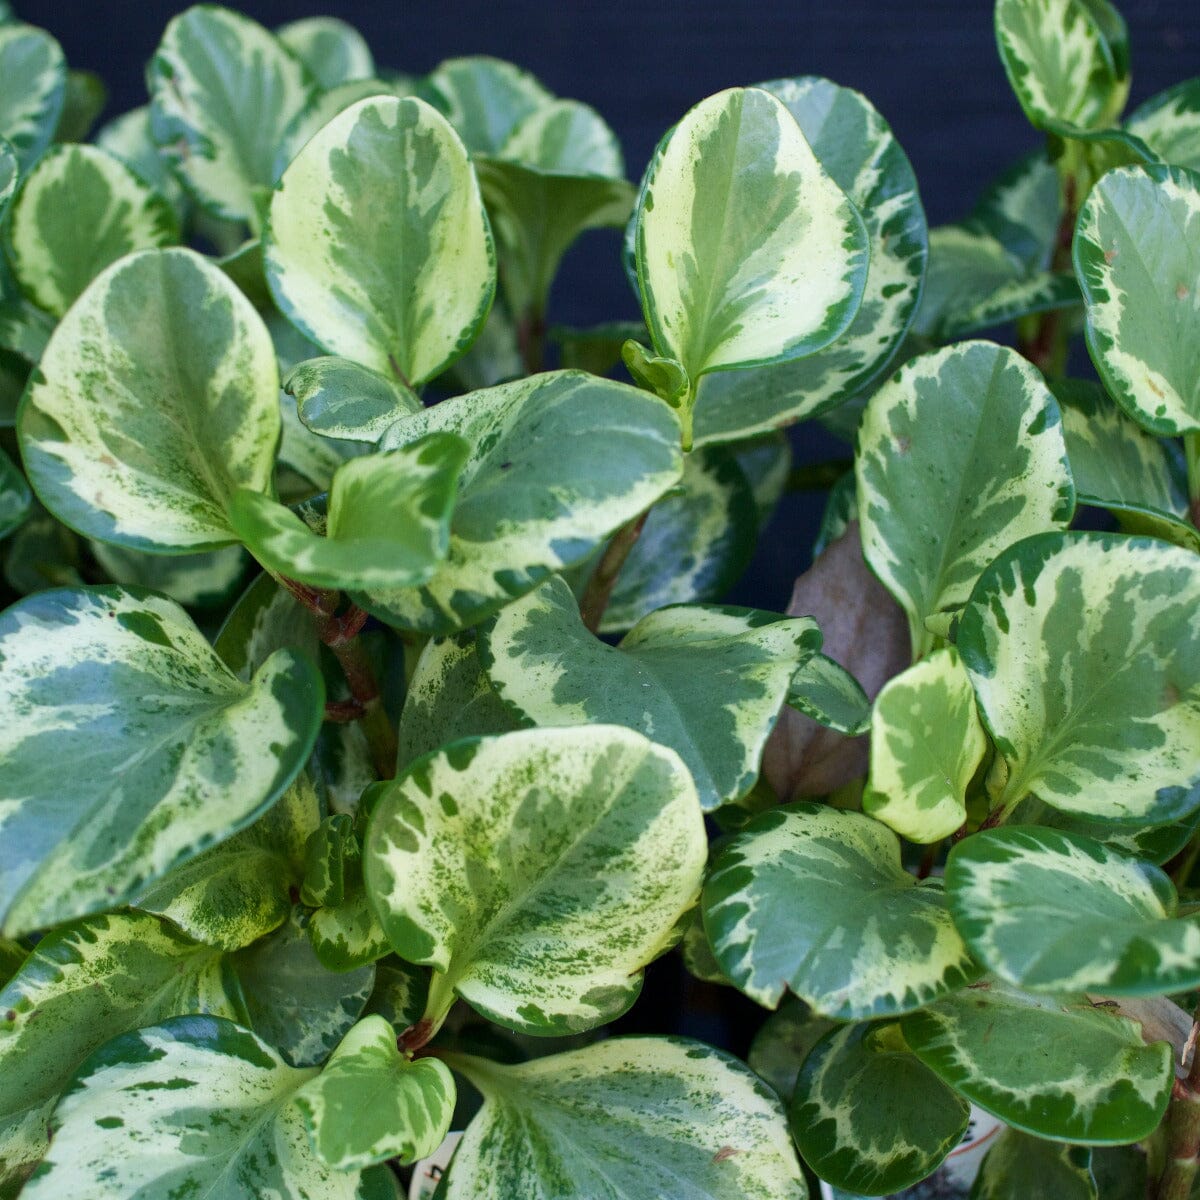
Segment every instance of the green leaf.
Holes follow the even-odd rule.
[[[19,166],[15,152],[10,144],[4,138],[0,136],[0,217],[4,214],[11,199],[16,190],[19,177]]]
[[[1200,741],[1200,630],[1195,617],[1200,598],[1200,563],[1193,554],[1161,542],[1102,534],[1045,534],[1014,545],[982,575],[960,621],[956,642],[975,688],[981,715],[1000,753],[989,776],[989,788],[1000,804],[1012,805],[1030,792],[1055,809],[1126,821],[1156,814],[1155,824],[1172,819],[1193,807],[1186,794],[1200,779],[1194,748]]]
[[[975,955],[1002,979],[1035,991],[1136,995],[1181,992],[1200,986],[1200,916],[1175,917],[1177,898],[1169,878],[1156,867],[1121,854],[1088,837],[1046,828],[1015,827],[982,831],[952,848],[946,867],[947,898],[957,926]]]
[[[988,743],[978,717],[971,682],[954,648],[940,649],[889,681],[878,695],[872,715],[870,774],[862,809],[909,840],[919,843],[934,843],[955,833],[966,821],[966,792],[986,753]]]
[[[775,1009],[788,988],[819,1013],[839,1020],[865,1019],[911,1011],[970,981],[977,973],[952,922],[938,881],[917,882],[901,865],[899,840],[886,826],[863,815],[800,802],[756,818],[719,852],[704,890],[704,922],[718,962],[735,985],[759,1003]]]
[[[223,978],[219,952],[182,936],[167,923],[149,915],[130,913],[92,917],[59,929],[42,938],[0,995],[0,1183],[24,1174],[42,1157],[47,1145],[47,1120],[56,1100],[83,1061],[113,1036],[177,1015],[200,1012],[235,1018],[238,1010]]]
[[[235,494],[230,509],[230,522],[256,558],[274,573],[321,588],[380,589],[412,587],[430,580],[446,553],[459,473],[468,454],[468,444],[452,434],[436,433],[391,452],[354,458],[337,468],[330,487],[325,537],[313,532],[302,519],[285,506],[255,491],[242,490]]]
[[[72,533],[35,504],[29,516],[12,536],[4,562],[4,579],[17,594],[26,594],[54,586],[77,586],[82,584],[78,541]]]
[[[971,1192],[971,1200],[1025,1200],[1034,1195],[1052,1195],[1058,1200],[1097,1200],[1097,1186],[1091,1168],[1093,1155],[1090,1148],[1046,1141],[1011,1129],[1003,1129],[984,1159]]]
[[[22,1194],[29,1200],[56,1200],[65,1195],[90,1200],[114,1196],[185,1194],[247,1200],[270,1196],[285,1200],[356,1200],[359,1176],[327,1167],[313,1149],[295,1095],[317,1072],[290,1068],[266,1043],[226,1019],[182,1017],[114,1039],[86,1063],[55,1112],[55,1131],[49,1154]]]
[[[108,90],[103,80],[93,72],[80,70],[69,70],[63,108],[55,133],[55,141],[62,143],[84,142],[108,100]]]
[[[188,201],[181,185],[155,143],[151,134],[151,116],[149,106],[141,106],[121,115],[106,123],[96,134],[95,141],[97,146],[125,162],[145,183],[153,188],[168,201],[182,224],[188,208]]]
[[[397,1049],[395,1031],[381,1016],[363,1018],[345,1037],[321,1072],[297,1093],[295,1101],[319,1158],[332,1168],[346,1172],[395,1158],[405,1165],[434,1152],[448,1133],[457,1093],[449,1067],[435,1057],[407,1060]]]
[[[528,723],[543,726],[618,724],[636,730],[677,752],[687,763],[706,812],[748,794],[757,779],[763,749],[799,665],[819,647],[819,631],[811,618],[791,619],[747,609],[672,607],[643,618],[616,649],[595,638],[584,626],[573,594],[562,579],[552,579],[523,599],[507,606],[479,633],[478,652],[495,691]]]
[[[622,567],[600,625],[601,633],[627,630],[639,620],[665,605],[717,599],[736,583],[750,560],[757,536],[759,513],[751,486],[734,456],[724,447],[703,447],[686,457],[679,488],[655,505]]]
[[[290,22],[274,31],[280,42],[304,63],[320,88],[328,90],[350,81],[370,79],[375,73],[375,64],[370,50],[364,38],[351,24],[333,17],[313,17]]]
[[[365,852],[368,893],[392,945],[404,959],[436,967],[428,1015],[439,1020],[454,992],[504,1027],[544,1034],[575,1032],[602,1024],[628,1009],[641,988],[641,969],[673,943],[679,919],[696,901],[708,847],[695,788],[679,757],[625,728],[592,725],[579,728],[534,730],[457,743],[410,766],[385,792],[370,821]]]
[[[136,907],[165,917],[195,940],[230,951],[242,949],[282,925],[291,913],[291,890],[302,883],[305,842],[320,820],[319,800],[308,774],[302,772],[280,800],[248,828],[172,871],[135,897]]]
[[[518,719],[495,693],[477,655],[474,632],[467,632],[443,638],[432,638],[422,650],[408,687],[398,729],[399,748],[398,765],[403,767],[451,742],[464,738],[509,732],[518,727]]]
[[[381,1016],[391,1024],[396,1033],[401,1033],[417,1023],[425,1009],[428,996],[430,971],[405,962],[393,954],[376,963],[376,983],[363,1014]]]
[[[1139,138],[1165,162],[1200,171],[1200,79],[1191,79],[1175,85],[1140,105],[1129,117],[1126,123],[1128,131]]]
[[[299,417],[311,431],[328,437],[375,443],[384,431],[402,417],[420,411],[422,406],[419,397],[391,379],[351,361],[334,357],[322,357],[301,362],[284,381],[284,389],[296,399]]]
[[[435,376],[468,347],[484,323],[495,291],[495,265],[492,238],[475,176],[461,140],[435,109],[416,98],[372,97],[352,105],[317,133],[290,164],[271,200],[265,247],[267,280],[282,312],[308,337],[327,350],[414,387]]]
[[[305,929],[306,919],[297,907],[283,926],[256,944],[230,957],[228,965],[241,987],[243,1008],[255,1033],[276,1049],[291,1066],[309,1067],[323,1062],[360,1017],[374,984],[374,967],[368,964],[346,972],[331,972],[319,962]]]
[[[58,126],[66,95],[67,69],[60,45],[45,31],[26,24],[12,23],[0,25],[0,134],[12,147],[22,168],[30,167],[50,144]]]
[[[3,709],[10,715],[0,734],[0,757],[7,763],[0,820],[0,899],[4,932],[10,936],[120,904],[175,867],[251,822],[283,792],[309,756],[323,713],[323,688],[315,666],[286,650],[272,656],[248,685],[234,679],[184,612],[171,602],[111,588],[41,593],[12,606],[0,618]],[[71,787],[63,790],[60,764],[75,764]]]
[[[1075,265],[1087,303],[1087,341],[1093,362],[1114,399],[1144,428],[1161,436],[1200,430],[1200,213],[1200,176],[1183,168],[1158,166],[1111,171],[1094,186],[1079,216],[1074,243]]]
[[[318,92],[305,108],[292,120],[276,150],[274,176],[280,177],[311,138],[337,116],[357,102],[371,97],[404,95],[386,82],[376,79],[361,79],[342,83],[327,91]]]
[[[833,659],[818,653],[807,659],[793,675],[788,691],[787,704],[826,727],[851,736],[859,736],[871,727],[871,702],[854,676]]]
[[[162,153],[198,203],[214,216],[258,227],[257,191],[275,184],[274,161],[276,148],[292,120],[315,97],[316,85],[304,65],[271,34],[252,19],[216,5],[204,4],[192,7],[168,23],[161,42],[147,70],[153,136]]]
[[[429,75],[425,83],[428,98],[447,118],[472,154],[496,154],[523,119],[555,99],[532,75],[507,62],[485,56],[473,56],[445,60]]]
[[[275,650],[287,649],[314,660],[319,660],[320,644],[313,615],[269,575],[264,573],[254,580],[230,610],[214,641],[215,651],[239,680],[248,681]]]
[[[931,1174],[959,1142],[968,1122],[969,1106],[908,1050],[896,1026],[854,1024],[836,1028],[821,1039],[804,1061],[789,1110],[790,1125],[801,1155],[821,1178],[846,1191],[869,1196],[896,1194]]]
[[[13,532],[26,520],[32,509],[32,497],[27,483],[21,472],[4,451],[0,449],[0,540]]]
[[[752,1069],[769,1084],[786,1103],[791,1099],[802,1064],[814,1046],[830,1031],[838,1028],[838,1024],[812,1013],[808,1006],[792,996],[783,1001],[778,1010],[769,1014],[751,1043],[747,1060]]]
[[[993,983],[963,990],[903,1019],[902,1029],[909,1046],[925,1063],[967,1099],[1018,1130],[1054,1140],[1096,1145],[1129,1143],[1150,1135],[1159,1124],[1169,1097],[1173,1078],[1171,1046],[1166,1042],[1143,1043],[1139,1024],[1078,996],[1036,997]]]
[[[583,1049],[510,1066],[454,1054],[450,1063],[484,1094],[484,1105],[459,1144],[443,1186],[446,1200],[543,1200],[570,1195],[635,1200],[645,1197],[686,1197],[690,1200],[804,1200],[808,1194],[777,1097],[736,1059],[716,1049],[683,1038],[613,1038]]]
[[[1089,129],[1109,124],[1119,116],[1129,91],[1126,36],[1122,19],[1105,0],[998,0],[995,9],[995,27],[998,47],[1009,81],[1029,120],[1039,129],[1055,119]]]
[[[866,280],[869,244],[862,218],[816,157],[787,108],[771,94],[754,88],[725,90],[697,104],[667,136],[646,175],[638,202],[636,245],[637,273],[645,317],[657,351],[679,360],[693,384],[709,371],[784,361],[823,349],[847,328],[859,308]]]
[[[188,607],[211,608],[227,601],[246,575],[248,556],[239,545],[193,555],[171,555],[151,554],[93,540],[89,542],[89,550],[112,581],[127,587],[153,590]]]
[[[280,427],[277,366],[270,338],[255,310],[223,273],[189,249],[145,251],[120,260],[95,279],[54,331],[18,413],[18,436],[31,484],[52,513],[81,533],[136,549],[176,552],[211,550],[237,539],[225,509],[238,488],[268,492]]]
[[[907,612],[915,659],[934,644],[924,624],[929,617],[961,607],[982,570],[1006,547],[1023,536],[1068,523],[1076,501],[1057,406],[1038,371],[1012,350],[984,342],[970,342],[921,356],[909,362],[870,399],[859,433],[856,474],[864,554],[870,567]]]
[[[587,558],[611,534],[652,505],[679,480],[683,468],[677,419],[659,400],[631,387],[576,372],[553,372],[454,398],[401,421],[380,442],[385,449],[406,445],[433,431],[455,432],[473,447],[460,479],[447,559],[427,586],[406,591],[365,594],[358,599],[369,611],[402,628],[442,634],[482,621],[510,600],[525,594],[552,573]]]
[[[1057,170],[1044,150],[1026,156],[1005,171],[985,189],[967,221],[960,228],[986,234],[996,241],[1028,271],[1043,271],[1050,267],[1057,246],[1061,216],[1061,186]]]
[[[912,167],[885,120],[862,94],[810,75],[761,84],[789,109],[822,166],[861,213],[869,239],[870,261],[861,305],[849,328],[830,347],[802,359],[760,369],[712,374],[701,383],[694,416],[698,443],[725,440],[815,415],[869,388],[897,350],[913,318],[921,289],[927,253],[926,224]]]

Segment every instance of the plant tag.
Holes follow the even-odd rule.
[[[431,1200],[460,1140],[464,1131],[451,1131],[433,1154],[415,1164],[409,1190],[409,1200]]]

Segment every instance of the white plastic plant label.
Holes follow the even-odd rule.
[[[409,1200],[431,1200],[460,1140],[464,1131],[451,1131],[435,1152],[415,1165],[409,1190]]]

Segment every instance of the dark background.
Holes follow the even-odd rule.
[[[406,0],[242,0],[235,6],[270,27],[305,16],[328,14],[345,18],[363,31],[381,66],[421,74],[445,57],[482,52],[513,60],[536,74],[553,92],[592,104],[608,119],[624,146],[629,175],[636,181],[661,134],[698,100],[725,87],[795,74],[820,74],[864,92],[883,113],[914,164],[931,225],[961,218],[990,178],[1039,142],[1012,95],[995,50],[990,0],[707,0],[690,4],[665,0]],[[168,19],[186,5],[175,0],[12,0],[21,18],[46,27],[61,41],[71,65],[99,72],[111,88],[107,117],[146,101],[142,72]],[[1200,74],[1200,0],[1117,0],[1130,26],[1133,68],[1131,107],[1179,80]],[[568,256],[552,299],[551,320],[580,325],[639,314],[620,267],[616,233],[589,233]],[[787,603],[791,578],[805,567],[822,500],[803,494],[787,498],[733,600],[779,610]],[[817,460],[846,454],[846,447],[807,426],[794,436],[798,460]]]

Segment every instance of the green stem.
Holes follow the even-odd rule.
[[[1186,1077],[1175,1079],[1165,1121],[1167,1139],[1166,1164],[1157,1186],[1156,1200],[1189,1200],[1200,1163],[1200,1056],[1195,1047],[1200,1010],[1196,1011],[1189,1044],[1192,1048],[1192,1058]]]
[[[614,534],[593,571],[580,602],[580,614],[586,628],[593,633],[597,633],[621,570],[641,534],[649,514],[649,508]]]

